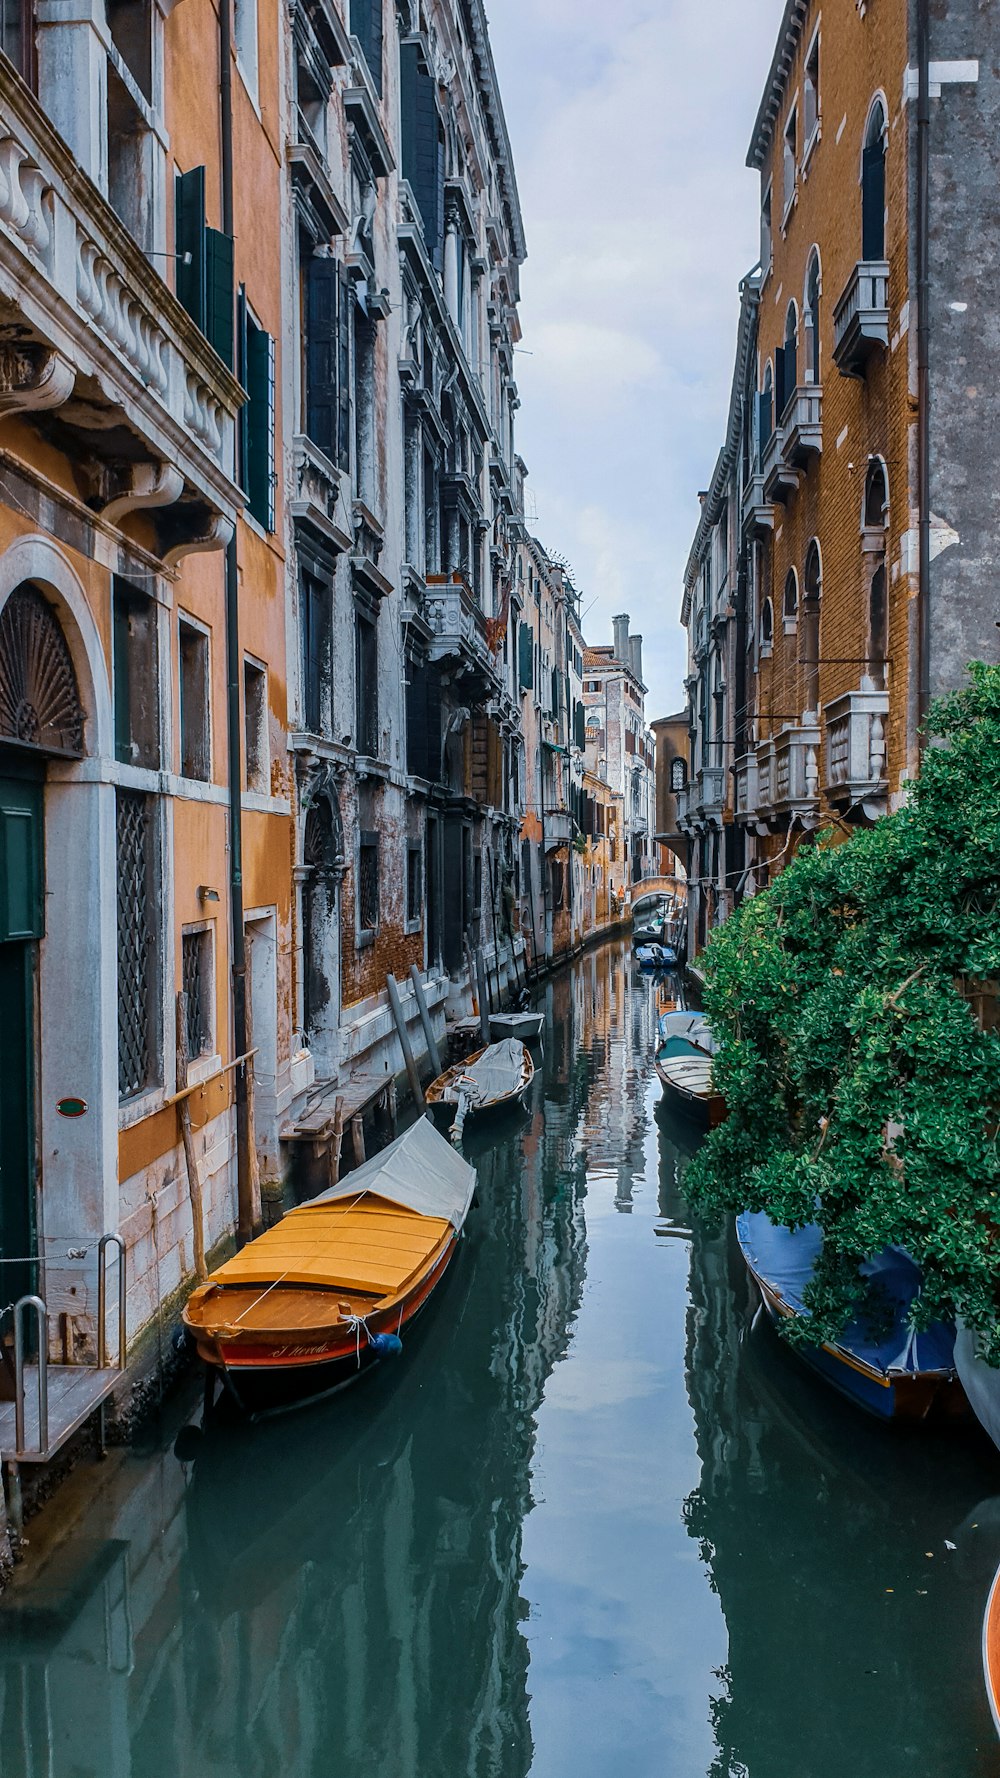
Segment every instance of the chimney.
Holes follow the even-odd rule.
[[[634,634],[629,637],[629,662],[633,676],[641,683],[642,679],[642,634]]]
[[[613,616],[614,655],[616,659],[627,665],[629,664],[629,617],[627,613]]]

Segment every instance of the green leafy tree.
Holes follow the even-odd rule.
[[[713,1070],[730,1115],[707,1139],[685,1179],[695,1209],[713,1220],[749,1208],[795,1228],[815,1221],[823,1231],[822,1255],[806,1297],[812,1319],[788,1324],[790,1339],[836,1338],[859,1299],[858,1263],[893,1242],[906,1248],[922,1268],[923,1290],[914,1314],[919,1323],[960,1315],[980,1333],[983,1357],[1000,1364],[1000,1031],[989,1026],[1000,969],[1000,668],[975,663],[967,687],[933,706],[921,775],[902,808],[844,842],[828,832],[801,849],[771,887],[745,902],[713,936],[705,954],[706,1008],[721,1045]]]

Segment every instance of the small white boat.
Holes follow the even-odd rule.
[[[489,1019],[489,1028],[491,1039],[495,1042],[511,1039],[519,1040],[523,1043],[531,1043],[540,1040],[544,1021],[544,1014],[540,1012],[507,1012],[492,1014]]]

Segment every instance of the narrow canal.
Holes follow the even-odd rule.
[[[0,1609],[0,1771],[13,1778],[523,1778],[984,1778],[1000,1769],[980,1676],[979,1633],[986,1592],[1000,1553],[1000,1461],[980,1442],[892,1436],[803,1374],[760,1319],[730,1242],[690,1234],[681,1183],[694,1138],[665,1111],[652,1065],[656,995],[619,944],[588,955],[549,987],[545,1061],[530,1114],[468,1150],[480,1172],[479,1204],[455,1272],[401,1359],[329,1405],[249,1430],[218,1427],[183,1464],[173,1438],[196,1398],[174,1400],[151,1447],[78,1471],[64,1494],[79,1516],[61,1543],[34,1526],[33,1559]]]

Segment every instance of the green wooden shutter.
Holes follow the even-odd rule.
[[[519,682],[520,690],[528,690],[534,687],[534,648],[533,635],[529,625],[521,623],[518,630]]]
[[[207,280],[205,210],[205,167],[199,166],[175,177],[175,220],[176,288],[178,298],[187,312],[200,328],[205,329]],[[188,264],[183,263],[188,254],[191,258]]]
[[[206,337],[229,370],[234,366],[234,273],[232,237],[212,228],[206,228],[205,235],[206,276]]]
[[[401,113],[401,159],[403,175],[409,183],[420,212],[428,254],[435,264],[440,251],[441,205],[440,195],[441,171],[439,156],[440,124],[435,91],[435,81],[424,62],[421,46],[415,40],[400,45]]]
[[[331,258],[314,256],[307,263],[307,380],[306,427],[309,438],[335,462],[340,453],[339,426],[339,340],[341,269],[339,262]]]
[[[350,29],[361,45],[377,93],[382,97],[383,83],[382,71],[383,21],[382,16],[383,0],[351,0],[350,11]]]
[[[236,302],[236,375],[242,389],[247,391],[247,332],[248,318],[245,286],[241,284],[238,288]],[[237,417],[237,480],[244,493],[248,492],[249,426],[249,402],[244,402]]]
[[[274,494],[275,472],[274,433],[275,358],[273,338],[248,317],[246,332],[246,387],[248,398],[246,494],[251,513],[268,532],[274,529]]]
[[[574,716],[574,735],[575,745],[582,750],[585,746],[586,736],[585,707],[582,702],[578,702],[575,707]]]
[[[43,851],[43,791],[41,783],[18,779],[1,779],[0,784],[0,941],[40,938],[44,935]]]

